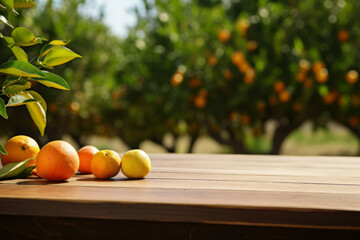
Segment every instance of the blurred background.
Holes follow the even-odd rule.
[[[42,138],[24,107],[8,110],[9,120],[0,119],[0,142],[5,143],[10,136],[24,134],[37,139],[41,146],[49,140],[66,139],[78,147],[91,144],[103,149],[110,148],[121,152],[131,148],[141,148],[148,152],[241,153],[307,155],[359,155],[360,123],[360,91],[358,79],[360,56],[360,2],[356,0],[295,1],[259,0],[134,0],[130,1],[80,0],[37,0],[38,8],[22,10],[14,25],[28,27],[38,36],[53,39],[71,40],[69,47],[84,57],[55,69],[55,73],[64,77],[71,87],[71,91],[65,92],[38,85],[32,85],[48,102],[48,125]],[[0,45],[0,60],[8,59],[12,54],[5,46]],[[40,50],[35,47],[31,55]]]

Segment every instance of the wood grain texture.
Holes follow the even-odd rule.
[[[138,180],[128,180],[121,174],[110,180],[99,180],[90,175],[77,175],[66,182],[49,182],[37,178],[0,181],[0,215],[19,215],[53,217],[72,217],[140,221],[185,222],[260,226],[280,226],[284,227],[338,229],[360,229],[360,159],[352,157],[308,157],[239,155],[151,154],[152,169],[147,178]]]

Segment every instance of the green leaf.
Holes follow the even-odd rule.
[[[27,54],[21,47],[17,46],[13,46],[11,49],[11,50],[14,54],[18,60],[26,62],[28,62],[28,56]]]
[[[46,114],[45,110],[40,102],[33,102],[35,103],[30,103],[26,104],[26,106],[34,122],[37,126],[42,136],[44,135],[44,131],[46,126]],[[18,94],[21,95],[22,95],[29,99],[36,99],[28,92],[24,91],[24,92]]]
[[[44,71],[43,71],[46,75],[46,77],[44,78],[31,78],[34,80],[46,86],[63,90],[70,90],[69,86],[65,80],[61,77],[60,76],[50,72]]]
[[[14,0],[1,0],[1,1],[7,8],[7,10],[10,10],[14,8]]]
[[[13,30],[11,35],[17,45],[22,46],[31,46],[40,43],[42,43],[42,38],[36,38],[34,34],[28,29],[23,27],[18,27]]]
[[[46,114],[47,110],[47,106],[46,102],[40,94],[35,91],[31,90],[28,90],[30,91],[26,91],[35,99],[38,100],[41,105],[43,108]]]
[[[12,95],[18,93],[27,89],[31,88],[31,82],[27,81],[26,80],[26,84],[14,84],[9,86],[3,90],[3,93],[8,95]]]
[[[10,37],[4,36],[3,38],[6,46],[10,48],[14,46],[15,44],[15,42],[12,37]]]
[[[73,59],[78,57],[80,58],[82,57],[71,50],[65,47],[61,46],[57,46],[57,47],[52,49],[47,53],[43,62],[44,65],[47,66],[53,67],[54,66],[60,65],[67,62],[72,60]]]
[[[2,145],[1,143],[0,146],[0,153],[5,154],[3,155],[7,155],[8,154],[6,150]]]
[[[20,162],[17,162],[8,164],[2,168],[0,170],[0,179],[4,179],[15,178],[22,174],[25,169],[27,168],[27,164],[32,160],[35,158],[31,158]]]
[[[5,88],[10,85],[13,84],[18,83],[16,82],[21,81],[21,78],[16,76],[8,75],[7,75],[5,80],[2,85],[2,88]]]
[[[27,8],[36,7],[36,4],[31,0],[14,0],[14,8]]]
[[[8,116],[6,112],[5,102],[4,101],[1,97],[0,99],[0,115],[4,117],[6,119],[8,119]]]
[[[0,22],[1,22],[12,28],[14,28],[12,24],[11,25],[11,21],[10,23],[3,15],[0,15]]]
[[[34,99],[30,99],[22,95],[13,95],[15,96],[11,96],[7,104],[6,103],[6,107],[13,107],[28,104],[36,102],[39,102],[39,100]]]
[[[59,46],[51,44],[45,44],[42,48],[39,55],[38,59],[40,60],[41,59],[42,62],[44,60],[40,58],[43,58],[50,50],[51,50]]]
[[[28,178],[26,177],[31,174],[32,170],[37,166],[34,165],[32,166],[26,167],[24,171],[16,177],[22,179],[24,178]]]
[[[43,78],[47,76],[41,71],[30,63],[22,61],[10,61],[8,62],[3,63],[5,64],[0,65],[0,73],[3,73],[17,76],[22,77],[28,77]]]

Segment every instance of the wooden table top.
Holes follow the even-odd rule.
[[[360,158],[350,157],[306,157],[284,156],[236,155],[157,154],[151,154],[152,170],[145,179],[129,180],[121,174],[110,180],[99,180],[90,175],[77,175],[65,182],[50,182],[36,178],[0,181],[0,215],[17,215],[71,217],[177,222],[193,222],[261,226],[272,226],[347,229],[360,229]]]

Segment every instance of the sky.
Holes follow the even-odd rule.
[[[104,6],[104,19],[105,23],[110,27],[114,34],[122,37],[126,36],[127,32],[127,26],[133,26],[136,22],[135,14],[131,12],[131,8],[142,5],[142,0],[90,0],[88,6],[84,9],[85,13],[96,16],[98,16],[100,12],[101,7]]]

